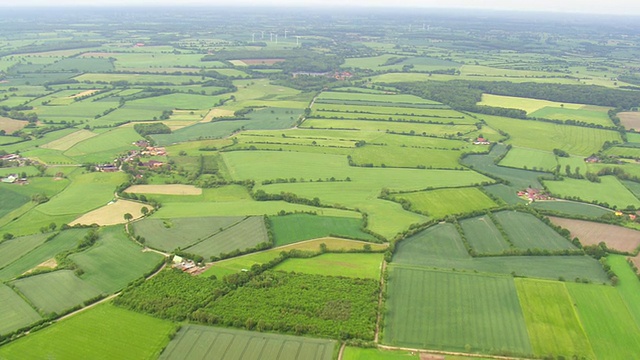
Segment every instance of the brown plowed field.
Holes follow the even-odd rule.
[[[640,112],[622,112],[617,114],[620,119],[623,126],[627,129],[631,129],[640,130]]]
[[[567,229],[571,232],[571,237],[578,237],[582,245],[596,245],[601,242],[605,243],[607,247],[621,251],[632,252],[640,245],[640,231],[630,229],[618,226],[599,223],[586,221],[553,217],[549,217],[552,223]]]

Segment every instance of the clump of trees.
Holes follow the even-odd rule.
[[[154,134],[170,134],[171,130],[166,124],[162,123],[157,123],[145,124],[141,123],[134,125],[134,130],[139,134],[144,137]]]

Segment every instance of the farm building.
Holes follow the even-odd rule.
[[[490,142],[486,139],[482,137],[478,137],[474,143],[472,144],[477,145],[490,145]]]

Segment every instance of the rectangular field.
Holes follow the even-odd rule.
[[[14,281],[13,283],[18,290],[36,307],[45,314],[58,313],[78,305],[87,300],[101,294],[101,291],[79,278],[71,270],[61,270],[48,273],[37,275]]]
[[[505,250],[509,249],[509,245],[488,215],[484,216],[462,220],[460,224],[470,245],[478,254],[498,254]]]
[[[2,320],[0,323],[0,335],[6,334],[12,331],[14,331],[37,321],[41,319],[40,315],[25,301],[9,287],[3,284],[0,284],[0,317]]]
[[[332,360],[333,352],[336,345],[336,341],[282,335],[194,325],[184,325],[159,357],[163,360],[183,359],[204,360],[276,360],[280,359],[303,360]]]
[[[343,236],[348,238],[366,240],[376,240],[373,236],[361,230],[362,224],[362,220],[353,218],[317,216],[306,214],[295,214],[284,216],[275,216],[269,218],[274,234],[275,246],[280,246],[302,241],[331,236],[339,237]]]
[[[640,328],[640,283],[636,274],[628,263],[626,258],[624,256],[611,254],[607,256],[607,264],[611,266],[611,268],[619,279],[619,281],[616,287],[623,300],[626,304],[636,323]]]
[[[391,345],[418,348],[443,349],[468,352],[503,353],[526,355],[532,354],[532,349],[528,339],[526,326],[513,280],[507,277],[495,277],[446,272],[431,271],[397,266],[392,266],[388,286],[387,312],[383,343]]]
[[[493,200],[477,188],[457,188],[455,189],[444,189],[395,195],[396,198],[408,200],[411,204],[411,209],[428,215],[434,218],[443,218],[448,215],[460,214],[480,210],[490,209],[497,206]]]
[[[212,257],[230,253],[235,250],[243,250],[254,247],[259,244],[268,242],[268,237],[263,217],[250,217],[245,220],[190,247],[184,250],[187,252],[200,255],[207,259]]]
[[[366,254],[360,253],[348,254],[330,253],[306,259],[289,259],[274,268],[276,270],[300,273],[314,274],[332,276],[343,276],[359,278],[366,278],[379,279],[381,274],[381,266],[383,259],[383,254]]]
[[[608,207],[615,206],[621,210],[631,205],[637,208],[640,207],[640,201],[616,178],[612,176],[601,176],[601,183],[593,183],[587,180],[581,180],[566,178],[562,181],[545,181],[545,185],[547,185],[551,193],[563,196],[577,198],[587,202],[596,201],[608,204]]]
[[[179,248],[185,248],[192,245],[197,242],[207,238],[245,219],[242,217],[233,217],[229,216],[225,217],[204,217],[182,218],[164,219],[148,218],[131,224],[135,234],[144,237],[147,244],[153,248],[169,251]]]
[[[571,237],[578,237],[582,245],[597,245],[603,241],[609,248],[630,253],[634,252],[640,245],[640,231],[613,225],[579,220],[569,219],[554,217],[549,218],[555,224],[571,231]]]
[[[553,250],[575,249],[573,245],[554,230],[532,215],[513,211],[503,211],[495,214],[495,217],[498,221],[515,247],[522,250],[529,249],[537,249],[555,251]]]
[[[42,234],[35,234],[37,235],[24,236],[1,242],[0,247],[0,268],[3,268],[12,263],[39,246],[45,242],[48,235]]]
[[[613,287],[607,286],[567,283],[567,287],[577,312],[597,358],[604,359],[618,359],[623,360],[635,358],[640,352],[640,328],[629,311],[617,290]]]
[[[568,357],[577,356],[581,358],[585,357],[589,359],[595,358],[591,345],[585,333],[573,307],[572,302],[564,283],[547,281],[541,281],[526,279],[514,279],[526,323],[534,354],[538,356],[546,356],[551,355]]]
[[[83,312],[77,315],[54,324],[46,328],[22,338],[0,348],[0,359],[67,359],[71,360],[98,359],[154,359],[158,357],[162,349],[169,341],[169,336],[176,326],[171,322],[119,308],[110,304],[104,304]]]
[[[413,259],[417,260],[429,258],[444,259],[448,260],[455,259],[467,260],[471,259],[464,246],[460,235],[454,225],[449,223],[444,223],[433,226],[416,234],[396,244],[396,250],[394,254],[394,262],[397,257],[402,261],[406,256],[406,260]]]
[[[600,217],[603,215],[611,213],[611,210],[591,204],[569,201],[537,201],[530,205],[536,209],[549,210],[571,215],[578,215],[596,218]]]

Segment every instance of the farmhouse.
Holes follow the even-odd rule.
[[[587,163],[596,163],[600,162],[600,161],[599,157],[593,155],[583,160]]]
[[[554,199],[544,192],[539,189],[531,188],[527,188],[526,190],[522,190],[517,193],[519,197],[525,197],[531,202],[538,200],[554,200]]]
[[[1,180],[4,183],[13,183],[17,181],[18,179],[17,175],[15,174],[11,174]]]
[[[119,169],[116,165],[112,164],[104,164],[100,165],[97,165],[96,167],[96,171],[105,172],[115,172],[119,171]]]
[[[482,137],[478,137],[473,143],[475,145],[490,145],[490,142],[486,139]]]
[[[150,168],[158,168],[164,165],[164,163],[159,161],[154,160],[150,160],[147,162],[140,163],[140,166]]]
[[[0,160],[5,161],[11,161],[20,159],[20,156],[16,154],[8,154],[3,156],[2,157],[1,155]]]

